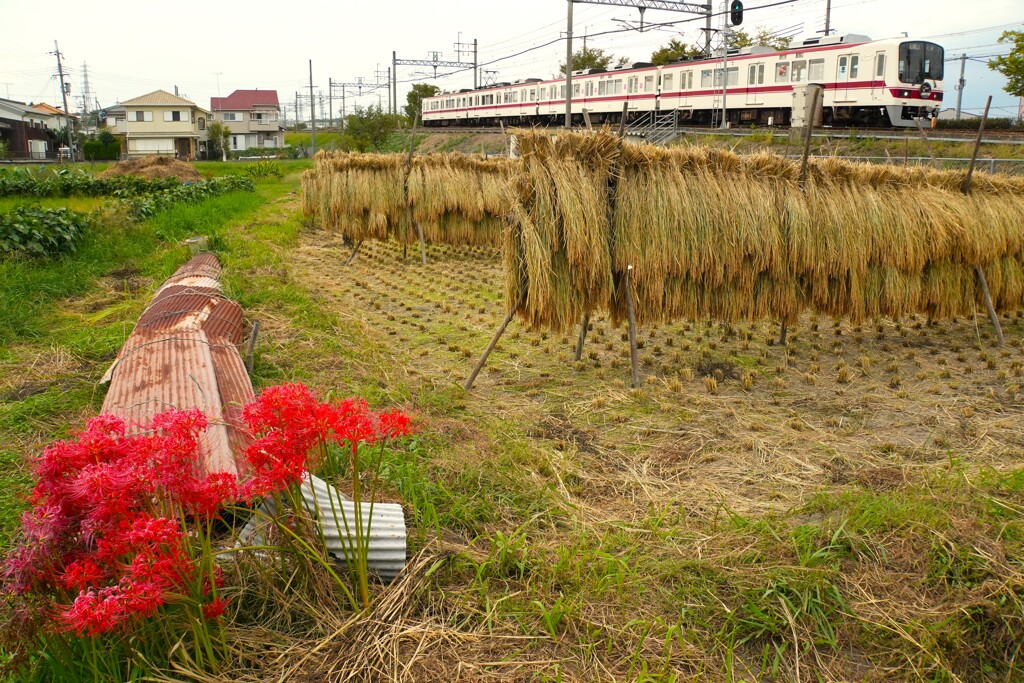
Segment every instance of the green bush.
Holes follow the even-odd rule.
[[[180,181],[173,178],[153,179],[145,179],[133,176],[118,176],[107,178],[101,178],[87,173],[83,170],[74,171],[67,169],[34,173],[28,169],[0,169],[0,197],[16,196],[37,197],[100,196],[111,196],[124,197],[148,194],[165,190],[180,185]]]
[[[106,160],[119,160],[121,153],[120,143],[116,141],[107,144],[97,141],[88,141],[83,144],[83,154],[85,159],[89,161]]]
[[[286,147],[251,147],[244,150],[236,151],[231,153],[232,158],[253,157],[280,158],[288,158],[290,148]]]
[[[43,256],[50,256],[75,251],[75,244],[89,224],[90,220],[88,214],[73,211],[66,209],[46,209],[36,206],[20,206],[0,215],[0,253],[10,254],[19,253]]]
[[[981,118],[973,117],[958,119],[938,119],[936,125],[937,129],[961,130],[978,130]],[[1024,121],[1017,121],[1015,124],[1014,120],[1008,117],[996,117],[987,119],[986,124],[986,130],[1024,130]]]

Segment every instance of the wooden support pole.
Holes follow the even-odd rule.
[[[634,388],[640,388],[639,379],[638,356],[636,328],[634,304],[634,298],[631,277],[633,269],[633,265],[628,265],[625,280],[625,284],[627,303],[627,309],[629,328],[629,337],[631,360],[631,386]]]
[[[346,260],[345,265],[350,265],[356,256],[364,240],[359,240],[356,244],[349,258]]]
[[[621,138],[624,136],[626,128],[627,123],[628,105],[628,101],[623,103],[622,113],[618,130],[618,137]]]
[[[515,310],[510,310],[508,314],[490,342],[486,349],[463,386],[466,391],[472,389],[474,382],[500,338],[503,334],[514,316]]]
[[[586,336],[588,329],[590,317],[589,312],[584,314],[579,333],[575,356],[576,361],[581,361]]]
[[[785,346],[787,338],[787,324],[785,320],[782,320],[780,328],[780,333],[778,343],[780,345]]]
[[[996,331],[999,346],[1004,346],[1005,338],[993,303],[985,274],[980,265],[975,265],[975,272],[981,285],[984,298],[990,319]],[[965,194],[969,193],[976,162],[991,103],[992,97],[988,96],[985,109],[979,125],[978,133],[976,138],[968,171],[961,186],[961,191]]]
[[[249,340],[247,345],[246,356],[246,366],[249,373],[252,373],[254,362],[254,350],[260,327],[260,323],[257,319],[253,324]]]
[[[918,130],[925,144],[926,149],[930,157],[932,166],[937,169],[941,169],[941,165],[938,161],[933,151],[929,137],[920,122],[920,118],[914,118]],[[907,155],[907,153],[905,149],[905,159]]]
[[[593,130],[592,121],[591,123],[590,113],[588,109],[583,109],[583,114],[585,125],[588,130]]]
[[[812,100],[810,111],[810,116],[806,126],[804,143],[804,147],[799,178],[799,183],[802,190],[805,186],[806,180],[814,119],[817,110],[819,94],[822,92],[816,87]]]
[[[407,211],[407,219],[416,227],[421,247],[421,255],[422,265],[427,265],[424,233],[421,225],[414,219],[412,211],[408,204],[408,184],[411,173],[411,168],[416,134],[416,130],[419,120],[419,115],[414,120],[410,135],[406,163],[406,170],[403,194]]]

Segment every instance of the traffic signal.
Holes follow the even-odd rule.
[[[732,25],[735,26],[742,24],[743,18],[743,4],[741,0],[732,0],[730,4],[730,20]]]

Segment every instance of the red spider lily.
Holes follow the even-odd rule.
[[[5,558],[1,571],[9,592],[22,596],[25,615],[46,599],[59,628],[88,636],[119,630],[157,613],[166,602],[187,599],[203,601],[203,616],[209,621],[223,616],[228,602],[213,593],[225,583],[221,569],[200,578],[198,566],[209,566],[209,561],[192,558],[204,548],[196,539],[203,527],[190,531],[181,512],[193,520],[209,521],[226,502],[246,502],[299,485],[319,457],[321,443],[332,440],[353,448],[410,433],[410,417],[399,411],[376,413],[361,399],[349,399],[336,404],[319,401],[304,384],[288,384],[267,389],[242,412],[255,437],[245,454],[254,475],[244,483],[228,472],[196,476],[199,443],[208,422],[199,410],[173,411],[156,416],[143,435],[127,435],[124,420],[106,415],[91,420],[77,439],[51,444],[34,465],[37,481],[32,494],[33,509],[23,516],[23,540]]]
[[[209,621],[212,621],[217,619],[224,614],[224,613],[229,603],[230,602],[220,597],[218,597],[203,605],[202,610],[204,618]]]

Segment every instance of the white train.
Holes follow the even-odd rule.
[[[934,43],[903,38],[873,41],[866,36],[856,34],[809,39],[782,52],[764,46],[732,50],[725,60],[727,117],[732,125],[789,125],[795,92],[812,83],[824,85],[823,126],[915,127],[915,119],[936,114],[943,99],[944,48]],[[630,120],[651,111],[675,112],[680,125],[720,124],[723,92],[723,54],[711,58],[697,58],[655,67],[647,62],[611,69],[593,69],[573,73],[572,112],[577,121],[586,109],[594,123],[619,122],[625,103]],[[422,119],[426,126],[548,125],[565,122],[565,80],[526,79],[519,81],[442,94],[424,99]]]

